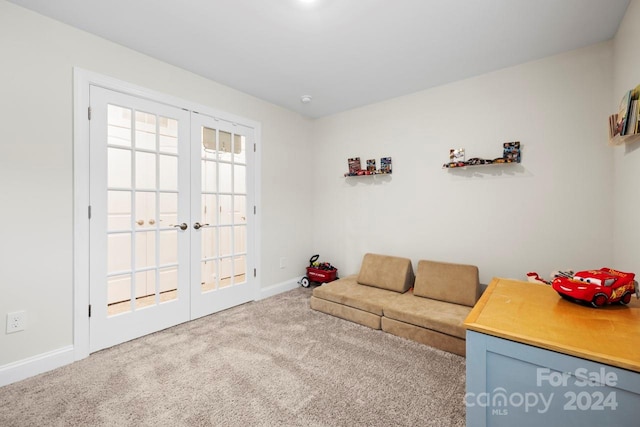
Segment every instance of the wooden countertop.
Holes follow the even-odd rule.
[[[640,373],[640,303],[634,295],[631,303],[627,306],[616,304],[596,309],[564,300],[548,285],[498,278],[494,278],[478,302],[465,320],[465,327],[470,330],[622,368]]]

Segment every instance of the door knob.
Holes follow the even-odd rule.
[[[155,224],[155,220],[154,219],[151,219],[147,222],[151,225],[154,225]]]
[[[185,230],[189,227],[188,226],[186,223],[181,223],[183,224],[175,225],[174,226],[174,227],[179,228],[184,231]]]
[[[198,222],[197,222],[193,225],[194,229],[196,229],[197,230],[203,227],[208,226],[211,224],[205,223],[206,224],[201,224]]]
[[[141,226],[144,225],[144,220],[138,220],[136,221],[137,225]]]

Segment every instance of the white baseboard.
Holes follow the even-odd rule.
[[[296,288],[301,286],[298,282],[299,279],[290,279],[290,280],[277,284],[269,286],[265,288],[260,289],[258,299],[259,300],[273,296]]]
[[[55,350],[1,366],[0,367],[0,386],[4,386],[63,366],[74,362],[74,348],[72,344]]]

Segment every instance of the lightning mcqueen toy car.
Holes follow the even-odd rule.
[[[629,304],[633,293],[640,299],[640,291],[634,273],[627,273],[608,268],[602,268],[598,270],[592,270],[577,272],[571,277],[558,277],[553,280],[551,284],[554,290],[556,290],[560,296],[566,299],[586,302],[595,307],[600,307],[608,303],[620,302],[622,304]]]

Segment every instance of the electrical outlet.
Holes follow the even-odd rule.
[[[286,268],[287,260],[287,258],[283,257],[281,257],[280,260],[280,269],[282,269]]]
[[[15,312],[7,313],[6,332],[7,334],[16,332],[21,331],[26,329],[27,319],[26,311],[19,311]]]

